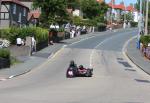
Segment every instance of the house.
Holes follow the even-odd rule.
[[[120,22],[122,18],[121,17],[123,14],[125,10],[125,8],[124,4],[118,4],[112,3],[112,0],[109,4],[108,2],[109,9],[107,13],[108,20],[110,20],[111,19],[111,15],[112,17],[112,21]],[[115,2],[114,0],[113,2]]]
[[[39,20],[41,13],[41,12],[40,8],[36,8],[36,10],[33,6],[33,0],[19,0],[19,1],[30,9],[30,12],[28,14],[28,24],[31,25],[37,26],[39,24]]]
[[[29,25],[34,25],[35,26],[39,25],[39,20],[41,13],[39,10],[33,10],[29,12],[28,17],[28,21]]]
[[[7,28],[11,26],[16,26],[20,27],[22,26],[26,26],[28,22],[28,16],[29,8],[27,7],[19,1],[17,0],[2,0],[1,2],[0,17],[0,28]]]
[[[123,2],[120,4],[115,4],[115,0],[111,0],[108,4],[109,5],[109,9],[107,13],[107,20],[110,21],[110,20],[114,22],[122,22],[123,20],[124,13],[126,13],[131,12],[131,13],[133,16],[134,18],[133,19],[136,23],[137,19],[136,20],[137,16],[137,12],[134,11],[136,11],[134,7],[130,5],[131,6],[125,6]]]
[[[31,10],[33,9],[33,0],[19,0],[19,1]]]

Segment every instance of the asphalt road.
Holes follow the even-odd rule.
[[[150,103],[150,78],[146,76],[144,72],[139,70],[139,69],[131,64],[122,53],[123,47],[126,41],[138,32],[135,30],[130,30],[125,32],[115,32],[111,33],[109,32],[104,35],[99,35],[69,45],[62,49],[55,55],[37,68],[26,74],[16,78],[9,80],[0,82],[0,102],[3,103],[63,103]],[[76,78],[66,78],[65,75],[70,60],[75,60],[78,65],[82,64],[86,67],[91,67],[94,69],[94,73],[93,77],[89,78],[80,77]]]

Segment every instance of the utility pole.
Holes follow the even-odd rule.
[[[124,22],[123,27],[125,30],[126,26],[126,8],[124,0],[123,0],[124,8]]]
[[[137,38],[137,48],[140,49],[140,37],[142,29],[142,0],[140,0],[140,13],[138,23],[139,30]]]
[[[1,8],[2,0],[0,0],[0,29],[1,27]]]
[[[149,0],[147,0],[146,7],[146,13],[145,26],[145,35],[148,35],[148,17],[149,5]]]
[[[111,0],[112,7],[111,14],[111,29],[112,31],[113,23],[113,14],[114,4],[114,0]]]

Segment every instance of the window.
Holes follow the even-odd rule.
[[[13,4],[13,14],[16,14],[16,4]]]
[[[0,16],[0,20],[8,20],[9,18],[9,13],[7,12],[1,12]]]
[[[2,14],[0,16],[1,16],[0,20],[3,20],[5,18],[4,13],[0,13]]]
[[[24,8],[23,11],[23,16],[26,16],[26,8]]]
[[[5,13],[5,19],[8,20],[9,18],[9,13]]]
[[[18,22],[22,23],[21,22],[21,16],[22,16],[20,12],[19,15]]]

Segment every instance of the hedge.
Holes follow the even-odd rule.
[[[7,49],[0,49],[0,57],[3,58],[10,59],[10,51]]]
[[[98,27],[97,25],[98,29],[98,31],[101,32],[102,31],[106,31],[106,24],[102,23],[98,23]]]
[[[131,22],[131,27],[137,27],[138,26],[138,22],[135,22],[131,21],[130,24]]]
[[[148,43],[150,43],[150,35],[143,35],[140,37],[140,41],[144,46],[148,46]]]
[[[27,35],[28,36],[34,36],[37,42],[38,43],[48,40],[48,31],[49,30],[38,27],[28,27],[20,28],[12,27],[8,29],[0,29],[1,34],[0,37],[1,38],[5,38],[11,42],[11,44],[15,44],[16,42],[16,38],[19,37],[23,39],[25,39]]]

